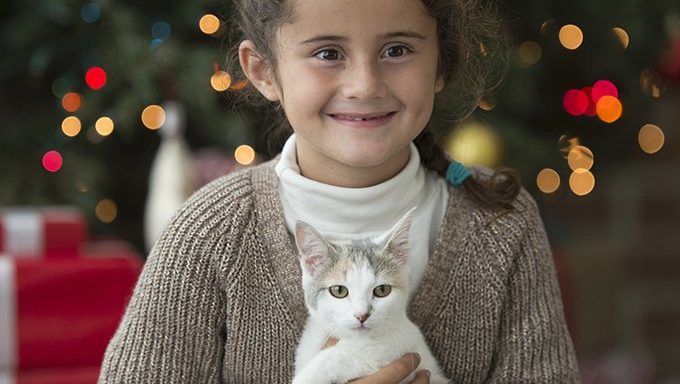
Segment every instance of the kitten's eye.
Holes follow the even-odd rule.
[[[390,294],[391,290],[391,286],[389,285],[380,285],[376,287],[375,287],[373,291],[373,293],[375,296],[380,298],[385,297]]]
[[[341,285],[337,285],[335,286],[331,286],[329,289],[331,295],[337,298],[343,298],[347,296],[348,292],[347,288]]]

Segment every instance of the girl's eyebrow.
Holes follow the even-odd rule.
[[[301,44],[307,44],[322,41],[338,41],[345,42],[349,40],[349,38],[343,36],[333,35],[318,35],[316,36],[301,42]],[[397,32],[392,32],[381,35],[380,38],[384,39],[386,38],[405,37],[414,38],[422,40],[428,39],[422,35],[412,31],[395,31]]]

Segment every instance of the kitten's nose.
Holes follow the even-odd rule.
[[[354,316],[363,324],[368,318],[371,315],[367,313],[363,313],[365,314],[357,315],[355,314]]]

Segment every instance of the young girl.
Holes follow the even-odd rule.
[[[291,234],[298,219],[311,224],[330,240],[382,235],[408,210],[417,205],[409,240],[411,248],[409,317],[420,328],[446,376],[456,383],[570,383],[579,381],[573,348],[566,328],[551,253],[536,204],[510,171],[469,170],[446,159],[429,126],[435,99],[450,91],[459,100],[476,100],[493,81],[493,72],[484,68],[494,55],[503,55],[502,37],[487,7],[473,0],[237,0],[238,24],[244,35],[238,49],[238,60],[254,94],[262,95],[280,120],[272,124],[268,133],[273,144],[285,142],[281,154],[265,164],[219,179],[199,191],[181,208],[151,252],[122,321],[106,352],[100,378],[101,383],[290,383],[293,374],[295,349],[307,317],[302,290],[300,265]],[[408,354],[373,375],[358,379],[356,383],[397,383],[417,369],[418,357]],[[429,383],[428,373],[420,370],[413,383]]]

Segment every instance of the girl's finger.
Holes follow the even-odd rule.
[[[416,375],[411,383],[412,384],[429,384],[430,382],[430,372],[426,370],[420,370]]]
[[[367,384],[390,383],[399,383],[412,373],[418,366],[420,362],[420,358],[418,354],[414,353],[408,353],[399,359],[384,367],[372,375],[352,382],[358,384]],[[428,379],[422,383],[429,383],[429,376]]]
[[[325,349],[335,345],[338,341],[339,340],[332,337],[331,337],[327,339],[322,348],[323,349]]]

